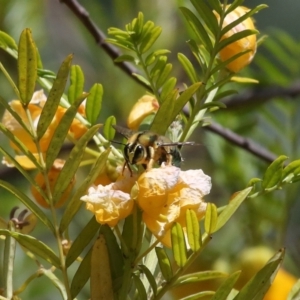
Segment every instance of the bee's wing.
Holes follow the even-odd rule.
[[[134,131],[129,129],[121,126],[116,125],[112,125],[112,126],[115,130],[126,138],[128,139],[130,137],[136,132]]]

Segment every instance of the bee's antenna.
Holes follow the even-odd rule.
[[[124,143],[112,140],[110,142],[117,144],[119,144],[124,146],[127,144]]]

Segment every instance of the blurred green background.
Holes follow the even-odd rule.
[[[212,120],[267,149],[276,155],[285,154],[292,160],[298,159],[300,155],[299,149],[300,115],[299,109],[300,75],[300,62],[299,21],[300,2],[289,0],[284,1],[273,0],[264,2],[270,6],[255,16],[256,25],[261,34],[269,36],[260,47],[252,65],[241,74],[260,80],[260,84],[235,84],[231,87],[238,90],[237,98],[250,93],[254,94],[253,100],[241,105],[234,105],[211,114]],[[145,90],[119,69],[96,43],[80,22],[68,8],[57,0],[33,0],[29,1],[11,0],[0,0],[0,30],[9,34],[17,41],[22,30],[27,27],[31,28],[45,68],[56,72],[64,58],[70,53],[76,54],[73,63],[81,66],[86,78],[85,87],[87,91],[96,82],[100,82],[104,88],[103,104],[99,122],[103,123],[108,116],[115,115],[119,124],[124,126],[128,114],[135,101],[144,94]],[[232,262],[240,251],[248,247],[262,244],[276,250],[283,246],[287,248],[287,258],[284,265],[295,277],[300,275],[299,241],[300,209],[300,187],[297,183],[277,192],[246,202],[238,211],[233,219],[216,235],[204,254],[203,262],[210,264],[221,257],[228,262]],[[222,137],[199,128],[191,139],[202,145],[183,149],[183,169],[202,168],[206,174],[212,177],[213,191],[206,199],[221,206],[226,204],[231,194],[244,188],[252,177],[261,178],[269,163],[264,161],[226,141]],[[156,47],[165,48],[172,51],[169,58],[173,65],[173,75],[179,78],[178,83],[189,83],[177,60],[177,53],[181,52],[191,58],[189,49],[185,42],[193,36],[178,10],[179,5],[191,7],[189,1],[155,0],[151,1],[133,0],[114,0],[110,1],[86,0],[80,2],[88,11],[92,19],[106,35],[108,27],[118,27],[122,28],[142,11],[146,20],[152,20],[164,29]],[[39,299],[49,288],[49,297],[44,299],[58,299],[59,295],[44,277],[34,282],[22,296],[23,299]],[[17,286],[37,267],[21,254],[17,258],[17,266],[21,270],[16,279]],[[0,166],[0,177],[29,191],[28,187],[16,170]],[[7,219],[11,208],[19,203],[5,191],[0,189],[0,216]],[[0,61],[16,81],[16,61],[0,49]],[[0,95],[9,102],[15,98],[13,90],[0,72]],[[73,235],[84,225],[89,218],[88,212],[82,212],[81,216],[75,219]],[[43,227],[39,225],[33,235],[51,244],[51,237],[44,235]],[[258,0],[246,0],[243,5],[251,7],[262,3]],[[0,134],[1,145],[8,146],[6,139]],[[77,299],[86,299],[89,295],[84,293]],[[273,93],[271,98],[265,96],[269,93]],[[285,91],[284,97],[279,92]],[[290,91],[295,88],[294,94]]]

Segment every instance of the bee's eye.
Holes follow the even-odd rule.
[[[126,160],[127,161],[132,164],[137,164],[138,162],[144,158],[145,150],[145,148],[141,145],[133,143],[134,144],[127,144],[124,148],[124,156]]]

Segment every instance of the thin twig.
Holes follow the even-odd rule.
[[[254,106],[260,105],[264,103],[277,97],[287,97],[294,98],[300,94],[300,81],[297,81],[288,87],[272,86],[257,90],[256,89],[247,91],[241,94],[229,97],[224,102],[228,109],[237,109],[245,107],[249,105]]]
[[[150,91],[150,87],[145,83],[133,74],[139,74],[139,71],[130,64],[126,62],[115,62],[114,60],[121,54],[119,50],[114,46],[110,44],[105,41],[106,36],[94,23],[89,16],[89,14],[84,7],[79,4],[76,0],[59,0],[60,2],[65,4],[78,18],[88,31],[94,38],[98,46],[102,48],[112,59],[115,65],[121,69],[140,85],[144,86],[146,89]]]
[[[216,134],[222,137],[229,142],[251,153],[265,161],[269,163],[273,162],[277,157],[277,155],[269,151],[256,143],[250,139],[241,136],[228,129],[223,127],[219,124],[215,123],[212,123],[209,125],[202,128]]]
[[[218,124],[214,123],[210,125],[203,128],[212,132],[222,137],[228,141],[241,148],[268,162],[272,162],[277,156],[271,152],[260,146],[251,140],[247,138],[242,137],[228,129],[224,128]],[[71,10],[80,20],[95,39],[98,45],[104,49],[105,51],[113,60],[121,54],[116,48],[109,44],[105,42],[106,36],[92,21],[89,16],[89,13],[75,0],[58,0],[62,3],[66,4]],[[115,64],[119,67],[134,80],[148,89],[150,87],[146,85],[135,76],[132,74],[139,72],[127,63],[122,62]],[[226,105],[229,106],[237,105],[234,98],[229,101],[227,101]],[[255,94],[250,97],[254,98]],[[275,97],[274,93],[272,97]]]

